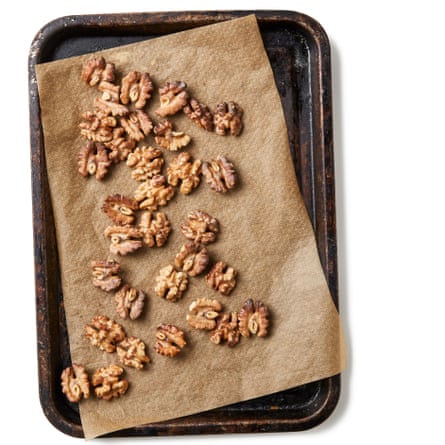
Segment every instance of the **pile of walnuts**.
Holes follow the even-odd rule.
[[[119,257],[128,255],[143,248],[163,248],[172,230],[172,224],[163,209],[176,194],[189,195],[200,185],[202,176],[212,191],[225,194],[237,186],[238,176],[233,163],[223,155],[207,160],[193,159],[190,153],[183,150],[191,141],[191,137],[175,127],[172,116],[182,112],[201,129],[220,135],[240,136],[243,128],[243,109],[235,102],[219,102],[213,110],[190,95],[184,81],[167,82],[159,88],[159,103],[151,117],[145,109],[155,88],[152,77],[146,72],[132,71],[118,79],[115,66],[100,56],[89,59],[83,67],[80,79],[89,86],[96,88],[99,94],[93,101],[93,109],[81,114],[80,134],[85,140],[76,157],[79,175],[102,180],[108,175],[113,164],[124,162],[129,169],[131,178],[138,183],[132,196],[115,193],[105,197],[101,208],[110,220],[110,225],[104,229],[104,235],[109,241],[109,254]],[[159,269],[153,293],[170,302],[181,300],[189,285],[189,280],[204,274],[207,287],[227,297],[236,286],[237,271],[222,260],[210,263],[209,245],[216,241],[219,230],[219,220],[199,208],[189,212],[180,227],[185,242],[170,263]],[[239,311],[223,312],[221,302],[207,298],[200,298],[191,303],[185,319],[189,327],[210,332],[210,341],[215,344],[226,344],[233,348],[244,337],[268,335],[269,313],[263,302],[247,299]],[[140,370],[150,362],[145,343],[137,337],[126,334],[122,325],[103,315],[95,315],[84,330],[84,335],[94,347],[109,353],[116,353],[121,364]],[[61,378],[62,391],[71,403],[89,397],[91,385],[97,398],[111,400],[126,393],[129,383],[122,376],[125,369],[115,364],[97,369],[90,378],[84,365],[75,364],[63,370]],[[126,282],[121,275],[122,270],[118,261],[109,257],[104,260],[92,260],[90,266],[93,286],[107,293],[114,293],[116,315],[123,320],[137,320],[144,311],[146,293]],[[153,348],[158,354],[174,358],[187,344],[185,332],[175,325],[162,322],[158,325]],[[179,152],[167,165],[162,151]]]

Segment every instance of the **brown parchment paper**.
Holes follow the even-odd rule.
[[[86,439],[124,428],[179,417],[278,391],[334,375],[342,371],[345,362],[340,320],[332,301],[319,261],[313,232],[297,185],[290,155],[284,117],[270,66],[254,15],[101,52],[108,61],[115,63],[119,74],[134,70],[149,71],[158,87],[168,80],[185,80],[191,94],[212,108],[220,101],[236,100],[244,108],[244,131],[240,137],[223,137],[199,129],[181,113],[172,118],[177,127],[191,135],[193,142],[187,148],[195,159],[210,160],[222,153],[233,161],[241,179],[237,189],[225,195],[216,194],[204,183],[189,196],[176,195],[164,210],[172,222],[173,230],[167,245],[160,249],[143,248],[137,252],[117,259],[122,267],[125,281],[145,291],[148,296],[144,315],[136,321],[122,321],[116,316],[113,296],[92,287],[89,261],[109,257],[109,243],[102,233],[110,222],[101,210],[102,201],[111,193],[133,194],[138,185],[125,163],[115,164],[104,182],[78,175],[76,159],[79,148],[84,142],[78,128],[81,113],[91,108],[98,91],[81,83],[79,74],[88,55],[37,65],[37,73],[50,192],[54,213],[61,269],[64,300],[72,360],[85,365],[90,372],[101,366],[119,362],[116,354],[105,353],[90,345],[83,335],[84,326],[96,314],[104,314],[123,324],[128,335],[136,335],[146,343],[152,362],[141,371],[124,367],[131,387],[125,397],[108,402],[91,398],[80,403],[81,420]],[[208,247],[213,261],[224,260],[239,271],[237,286],[229,297],[223,297],[206,287],[203,277],[192,278],[184,298],[176,303],[167,302],[154,295],[153,289],[157,270],[171,262],[185,240],[178,227],[192,208],[205,210],[219,220],[221,229],[216,242]],[[235,348],[211,344],[207,333],[188,329],[185,318],[188,306],[194,299],[203,296],[218,298],[228,310],[237,310],[248,297],[261,300],[269,306],[271,314],[270,336],[264,338],[243,339]],[[188,346],[174,359],[159,356],[153,349],[156,327],[160,322],[173,323],[186,331]],[[147,109],[151,116],[160,99],[156,92]],[[164,152],[166,163],[176,154]],[[154,143],[149,135],[147,142]]]

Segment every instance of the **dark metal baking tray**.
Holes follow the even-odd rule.
[[[285,114],[292,157],[298,182],[314,228],[321,261],[334,302],[338,308],[337,259],[332,120],[330,48],[327,36],[319,23],[306,15],[290,11],[195,11],[191,12],[141,13],[69,16],[56,19],[42,28],[33,40],[29,56],[29,93],[31,141],[32,186],[38,362],[40,403],[48,420],[62,432],[77,437],[84,437],[77,406],[66,401],[60,389],[59,378],[62,369],[70,364],[70,358],[54,224],[49,196],[39,102],[35,71],[36,64],[83,54],[239,17],[252,13],[256,14],[264,42],[274,73]],[[336,376],[256,399],[178,419],[136,427],[114,433],[109,436],[144,436],[223,433],[300,431],[314,427],[329,417],[336,405],[340,394],[340,374]]]

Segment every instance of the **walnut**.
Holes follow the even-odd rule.
[[[188,194],[199,185],[200,181],[201,167],[201,160],[195,160],[192,164],[191,160],[191,156],[188,152],[184,152],[176,156],[167,168],[167,179],[169,184],[176,187],[180,182],[179,192],[186,195]]]
[[[214,121],[215,129],[216,133],[220,135],[225,135],[228,131],[232,136],[237,136],[241,133],[243,125],[241,120],[243,113],[243,109],[235,102],[232,101],[228,103],[224,102],[217,105],[214,113]]]
[[[158,326],[156,336],[157,341],[154,347],[156,352],[164,356],[173,357],[180,353],[182,349],[186,346],[186,342],[184,332],[174,325],[161,323],[163,324]]]
[[[91,323],[86,325],[84,329],[85,335],[90,341],[92,345],[97,347],[102,350],[111,353],[116,351],[116,344],[123,340],[126,336],[122,326],[106,316],[102,315],[98,315],[92,318]]]
[[[110,226],[105,229],[104,234],[107,237],[111,238],[110,251],[113,254],[126,255],[135,251],[140,248],[143,244],[141,240],[143,237],[143,233],[139,231],[136,227],[132,226]]]
[[[214,300],[207,298],[199,298],[191,303],[189,307],[189,311],[186,317],[188,324],[195,329],[206,330],[212,331],[211,330],[215,329],[217,322],[216,320],[222,310],[222,305],[218,300]]]
[[[107,115],[118,116],[125,116],[129,113],[129,109],[126,106],[119,103],[110,101],[103,98],[95,98],[93,103],[96,110],[102,113]]]
[[[225,313],[218,317],[216,326],[214,330],[210,333],[210,338],[211,342],[216,344],[220,344],[226,341],[228,346],[232,347],[239,343],[240,339],[240,333],[238,327],[238,312],[231,312],[229,313]]]
[[[150,179],[140,184],[140,185],[135,192],[134,198],[139,202],[139,208],[154,211],[160,206],[165,206],[174,195],[175,191],[170,185],[166,185],[166,178],[161,175],[155,175]]]
[[[136,110],[135,112],[131,112],[125,117],[121,117],[120,122],[121,125],[130,138],[136,141],[141,141],[146,136],[150,133],[153,128],[153,124],[151,119],[146,113],[141,110]]]
[[[241,334],[245,337],[250,337],[251,334],[262,337],[267,336],[269,324],[269,312],[267,307],[262,302],[258,301],[255,302],[251,299],[247,299],[244,303],[239,313],[239,329]]]
[[[95,142],[99,142],[103,143],[111,141],[113,138],[113,130],[117,125],[117,121],[115,117],[96,111],[95,112],[87,111],[81,115],[83,121],[79,125],[81,135],[87,139]]]
[[[126,284],[115,294],[116,310],[117,314],[123,319],[129,318],[133,320],[137,319],[142,313],[144,306],[145,299],[145,295],[143,291],[136,289]]]
[[[219,261],[213,266],[206,276],[206,282],[209,287],[215,289],[221,294],[226,296],[230,294],[236,284],[235,278],[237,273],[233,268],[228,266],[224,261]]]
[[[124,371],[122,367],[112,364],[107,367],[103,367],[96,370],[93,375],[91,381],[92,385],[95,387],[94,390],[97,397],[108,401],[114,398],[118,398],[120,396],[125,394],[128,388],[129,384],[126,379],[120,379]]]
[[[183,132],[173,131],[173,126],[170,120],[165,119],[160,122],[154,127],[153,131],[155,135],[155,140],[158,145],[165,149],[172,151],[177,151],[182,148],[183,148],[189,144],[191,140],[190,136],[189,136]]]
[[[188,283],[188,278],[186,273],[176,271],[172,265],[167,265],[160,270],[158,275],[156,278],[156,284],[154,289],[156,294],[160,297],[170,301],[175,302],[183,297],[183,292],[187,289]]]
[[[114,103],[118,103],[119,101],[120,88],[119,85],[116,85],[111,82],[104,80],[99,83],[98,88],[99,91],[102,92],[102,99],[108,101],[110,101]]]
[[[194,243],[208,244],[215,241],[217,232],[219,231],[219,225],[217,220],[204,211],[198,210],[190,212],[187,217],[187,221],[180,226],[182,232],[186,238],[196,242]]]
[[[106,63],[105,59],[101,56],[97,57],[94,57],[88,60],[83,67],[81,75],[81,80],[91,86],[95,86],[102,81],[106,81],[113,82],[115,77],[115,68],[114,64],[110,63]]]
[[[116,261],[112,260],[97,260],[90,263],[92,269],[93,283],[94,286],[99,288],[106,292],[112,291],[118,288],[122,284],[122,279],[119,275],[120,270],[120,265]]]
[[[135,109],[140,109],[144,108],[147,102],[151,98],[151,94],[153,90],[153,84],[149,74],[145,72],[141,73],[137,71],[130,71],[122,80],[122,84],[120,96],[121,103],[125,104],[134,103]]]
[[[141,217],[139,225],[139,229],[144,235],[143,240],[148,247],[162,247],[166,242],[171,231],[171,225],[166,215],[162,212],[157,212],[155,218],[151,212],[144,212]]]
[[[136,337],[132,336],[126,338],[117,345],[117,353],[120,360],[124,365],[138,369],[142,369],[146,363],[150,362],[149,358],[146,354],[146,346],[143,341]]]
[[[175,260],[175,266],[180,269],[187,273],[191,276],[196,276],[204,272],[208,265],[209,261],[209,254],[207,248],[193,242],[188,242],[182,246],[180,252],[176,255]]]
[[[209,108],[205,105],[201,103],[197,100],[192,98],[189,102],[183,109],[184,113],[197,125],[202,128],[208,131],[213,131],[214,126],[213,121],[213,115]]]
[[[165,86],[159,89],[160,99],[160,107],[154,111],[160,116],[164,117],[168,115],[172,115],[176,113],[182,109],[187,103],[189,96],[186,90],[187,86],[186,82],[180,81],[176,81],[172,82],[167,82]]]
[[[104,143],[105,147],[110,150],[109,159],[116,163],[120,161],[125,161],[131,153],[136,145],[136,141],[126,135],[125,129],[119,126],[113,129],[113,133],[112,138],[110,141]]]
[[[89,141],[83,145],[78,154],[78,172],[85,177],[95,175],[96,179],[100,180],[104,178],[108,171],[111,161],[108,156],[107,150],[103,144],[91,141]]]
[[[132,168],[132,178],[138,181],[144,181],[152,177],[161,173],[164,163],[161,150],[150,146],[143,145],[136,148],[133,152],[129,154],[126,163],[130,167]]]
[[[236,186],[237,178],[233,165],[226,157],[219,155],[216,160],[213,160],[209,162],[204,162],[202,166],[202,172],[207,182],[213,190],[220,193],[224,193]]]
[[[88,399],[90,392],[90,386],[88,374],[84,366],[75,364],[73,363],[71,367],[68,367],[63,370],[61,376],[61,383],[62,391],[65,395],[69,401],[75,403],[80,401],[82,397]]]
[[[138,210],[138,205],[137,201],[129,197],[119,194],[110,195],[106,198],[102,207],[103,212],[115,223],[121,225],[129,225],[133,223],[135,219],[135,211]]]

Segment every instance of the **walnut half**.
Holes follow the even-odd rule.
[[[235,280],[237,273],[233,268],[229,266],[223,261],[219,261],[213,266],[206,276],[206,282],[209,287],[217,291],[221,294],[227,296],[231,293],[234,288],[236,284],[236,280]]]
[[[82,398],[88,399],[90,392],[90,387],[88,375],[84,366],[75,364],[73,363],[71,367],[68,367],[63,370],[61,376],[61,383],[62,391],[70,402],[79,402]]]
[[[251,299],[247,299],[244,303],[239,313],[239,327],[241,335],[245,337],[250,337],[251,334],[262,337],[267,336],[269,324],[269,312],[267,307],[260,301],[255,302]]]
[[[217,319],[217,323],[215,328],[210,334],[210,339],[212,343],[217,344],[222,344],[223,342],[227,342],[228,347],[232,347],[239,343],[240,339],[240,332],[238,328],[238,312],[231,312],[223,314]]]
[[[142,313],[144,307],[145,299],[145,295],[143,291],[134,288],[127,284],[125,284],[115,295],[116,311],[120,318],[125,319],[129,318],[133,320],[137,319]]]
[[[180,269],[181,269],[189,275],[192,276],[196,276],[204,272],[207,267],[209,263],[209,254],[207,248],[193,242],[188,242],[182,246],[180,252],[176,255],[175,260],[175,266]]]
[[[143,341],[136,337],[132,336],[126,338],[117,345],[117,353],[120,360],[124,365],[138,369],[142,369],[144,365],[150,362],[149,358],[146,354],[146,347]]]
[[[125,332],[122,326],[106,316],[102,315],[98,315],[92,318],[91,323],[86,325],[84,331],[85,335],[90,341],[92,345],[97,347],[102,350],[111,353],[116,351],[116,344],[123,340],[125,337]]]
[[[186,238],[195,242],[195,243],[208,244],[214,242],[216,238],[216,234],[219,230],[219,225],[217,220],[206,212],[199,210],[193,210],[187,216],[187,220],[180,227],[183,234]]]
[[[160,107],[155,110],[155,113],[162,117],[169,115],[173,115],[182,109],[187,103],[189,96],[186,90],[187,86],[186,82],[180,81],[176,81],[172,82],[167,82],[164,87],[159,89],[160,101]]]
[[[188,285],[188,278],[186,273],[176,271],[172,265],[167,265],[160,270],[159,274],[156,278],[155,293],[160,297],[165,299],[169,301],[175,302],[183,297],[183,292],[187,289]]]
[[[156,352],[164,356],[173,357],[180,353],[182,349],[186,346],[186,342],[184,332],[174,325],[161,323],[163,324],[158,326],[156,336],[157,341],[154,347]]]
[[[103,367],[96,370],[93,375],[91,382],[94,387],[94,390],[97,397],[108,401],[114,398],[118,398],[120,396],[125,394],[129,385],[128,380],[120,378],[125,371],[119,365],[112,364],[107,367]]]
[[[126,255],[133,252],[142,247],[143,244],[141,240],[143,237],[143,233],[139,231],[136,227],[132,226],[110,226],[105,229],[104,234],[107,238],[108,236],[111,240],[110,247],[109,247],[111,254]]]
[[[129,197],[119,194],[110,195],[106,198],[102,207],[103,212],[115,223],[121,225],[130,225],[134,222],[135,218],[135,211],[138,210],[138,205],[137,201]]]
[[[235,187],[237,180],[237,176],[232,162],[229,161],[226,157],[219,155],[216,160],[202,163],[202,172],[211,189],[219,193],[225,193]]]
[[[94,176],[99,180],[103,179],[107,173],[112,162],[109,157],[106,147],[101,143],[91,141],[87,141],[81,148],[78,154],[78,171],[83,177]]]
[[[118,288],[122,284],[122,279],[119,274],[121,269],[119,264],[113,260],[97,260],[90,263],[92,270],[92,278],[94,286],[101,289],[106,292],[110,292]]]
[[[218,104],[214,112],[214,120],[215,132],[220,135],[224,135],[229,133],[233,136],[237,136],[241,133],[243,126],[242,121],[243,109],[235,102],[232,101],[227,103],[223,102]]]
[[[155,142],[161,147],[170,151],[177,151],[182,148],[183,148],[189,144],[191,140],[190,136],[181,131],[174,131],[172,123],[169,120],[165,119],[160,122],[154,127],[153,131],[155,135]]]
[[[173,186],[179,186],[180,193],[186,195],[190,194],[200,183],[201,165],[201,161],[198,159],[192,162],[191,156],[189,152],[182,152],[173,159],[167,168],[167,179],[169,184]]]
[[[144,243],[149,247],[162,247],[166,243],[171,230],[171,225],[167,216],[165,213],[161,212],[154,213],[147,211],[142,214],[139,225],[139,229],[144,235]]]
[[[158,209],[158,207],[167,205],[168,201],[173,198],[175,191],[173,187],[167,184],[165,176],[161,175],[156,175],[144,182],[142,182],[136,190],[134,196],[139,203],[139,208],[154,211]]]
[[[190,326],[196,329],[211,330],[215,329],[217,322],[216,320],[222,310],[222,305],[218,300],[214,300],[207,298],[199,298],[190,304],[186,318],[187,321]]]

